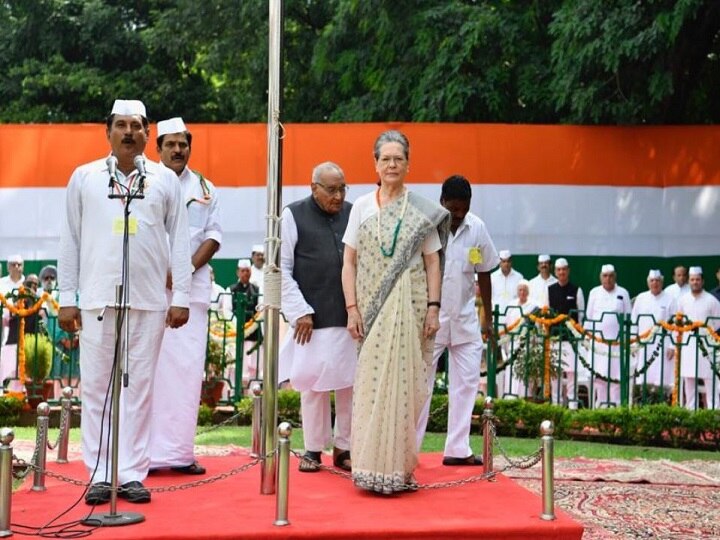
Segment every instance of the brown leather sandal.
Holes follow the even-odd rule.
[[[351,464],[351,455],[349,450],[343,450],[338,448],[334,448],[333,453],[333,462],[335,466],[343,470],[348,471],[352,471]]]

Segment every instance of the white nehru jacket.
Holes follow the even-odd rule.
[[[480,272],[488,272],[498,265],[499,259],[495,246],[482,219],[469,212],[454,234],[450,234],[447,242],[445,264],[442,283],[441,306],[439,317],[440,327],[435,340],[437,344],[454,345],[480,340],[480,329],[475,301],[475,273]],[[473,262],[479,254],[480,262]]]
[[[66,192],[67,217],[64,221],[61,236],[58,276],[61,306],[75,306],[78,292],[80,309],[100,309],[116,303],[115,286],[121,283],[123,234],[122,229],[124,205],[121,200],[108,198],[108,169],[104,158],[78,167],[72,174]],[[160,164],[146,160],[145,198],[131,201],[130,206],[132,223],[129,246],[130,270],[130,304],[134,310],[164,311],[168,308],[165,287],[167,269],[172,268],[173,280],[172,306],[188,307],[191,275],[187,213],[183,206],[180,185],[174,174]],[[118,182],[124,186],[133,180],[133,173],[127,178],[118,170]]]

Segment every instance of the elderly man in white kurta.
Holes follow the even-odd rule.
[[[585,320],[585,328],[594,331],[596,337],[608,341],[613,341],[617,339],[620,331],[620,316],[631,313],[631,305],[628,290],[616,284],[616,273],[613,264],[606,264],[602,266],[600,275],[601,285],[593,288],[589,294]],[[619,380],[620,372],[619,347],[615,345],[609,346],[605,344],[594,342],[588,349],[594,352],[591,366],[599,376]],[[598,377],[594,377],[595,400],[595,406],[601,405],[620,404],[620,387],[619,383],[605,381]]]
[[[647,278],[648,290],[639,294],[635,299],[632,309],[631,317],[638,335],[642,335],[662,321],[667,321],[674,313],[675,302],[671,295],[663,290],[663,276],[658,269],[650,269]],[[672,360],[674,349],[669,339],[662,340],[658,334],[651,343],[641,348],[636,352],[634,360],[634,369],[643,368],[646,362],[655,357],[644,376],[636,380],[636,384],[644,384],[667,387],[673,385],[674,365]]]
[[[720,358],[713,354],[713,348],[705,340],[708,333],[706,328],[700,328],[697,337],[688,332],[683,333],[683,345],[681,349],[681,375],[683,383],[684,404],[687,409],[694,410],[698,407],[697,396],[697,379],[703,379],[707,408],[720,409],[720,378],[714,375],[711,363],[714,362],[716,370],[720,372]],[[696,266],[689,268],[689,278],[690,292],[678,298],[677,311],[683,313],[693,322],[707,323],[713,328],[717,330],[720,325],[720,302],[711,294],[704,290],[704,281],[701,267]]]
[[[476,297],[475,286],[476,274],[483,305],[489,305],[492,297],[490,272],[499,262],[496,249],[483,220],[469,212],[472,191],[468,180],[461,176],[452,176],[443,183],[440,202],[451,213],[451,229],[446,249],[439,317],[440,328],[435,337],[432,365],[428,371],[428,397],[417,423],[417,444],[420,449],[426,428],[438,361],[445,349],[449,352],[447,369],[449,378],[448,391],[449,400],[447,433],[443,461],[443,465],[481,465],[482,459],[474,455],[470,445],[470,424],[480,379],[480,363],[483,344],[480,325],[475,304]],[[482,330],[490,332],[492,313],[485,309]]]
[[[504,321],[506,309],[509,304],[515,297],[519,281],[524,279],[522,274],[512,268],[512,253],[508,250],[501,250],[499,253],[500,267],[491,274],[492,302],[493,310],[496,306],[499,311],[500,321]]]
[[[66,192],[66,218],[62,224],[58,273],[60,288],[59,325],[67,332],[80,331],[80,365],[82,376],[82,452],[93,484],[84,498],[88,504],[98,504],[110,501],[110,468],[108,447],[110,424],[110,386],[115,346],[116,320],[116,286],[121,284],[124,268],[129,272],[129,315],[123,326],[129,334],[126,346],[129,358],[129,371],[123,374],[128,383],[120,396],[118,480],[123,488],[117,495],[135,503],[150,502],[150,493],[142,486],[150,465],[149,446],[153,377],[165,325],[174,328],[187,323],[191,273],[187,217],[178,181],[169,170],[143,156],[149,132],[144,104],[135,100],[116,100],[105,131],[112,150],[111,156],[78,167],[72,174]],[[143,184],[143,172],[136,169],[135,163],[145,169],[144,198],[128,201],[123,198],[109,198],[109,189],[118,196],[137,191]],[[168,268],[172,268],[173,284],[171,301],[166,297],[165,286]],[[124,236],[127,240],[129,259],[123,260]],[[131,211],[126,230],[124,218],[126,203]]]
[[[551,259],[549,255],[545,254],[540,254],[537,260],[538,262],[537,267],[539,272],[537,276],[529,280],[530,294],[530,300],[539,307],[549,306],[548,291],[548,287],[553,284],[557,283],[557,279],[551,273]]]
[[[665,287],[664,291],[669,294],[672,299],[676,300],[690,291],[690,286],[688,282],[688,270],[685,266],[679,265],[673,269],[673,281],[675,282]]]
[[[163,165],[175,175],[181,187],[184,204],[187,210],[190,240],[192,278],[190,297],[190,317],[188,323],[181,328],[165,330],[157,366],[154,387],[150,453],[151,457],[151,469],[171,468],[174,472],[197,475],[206,472],[194,457],[194,442],[206,354],[211,285],[209,261],[220,247],[222,239],[217,191],[213,184],[201,174],[190,170],[187,165],[191,154],[192,136],[180,117],[157,122],[157,148]],[[169,275],[168,286],[173,282]]]
[[[323,449],[333,440],[333,464],[345,470],[351,469],[350,451],[353,383],[357,359],[357,347],[346,328],[347,317],[341,279],[344,246],[342,242],[352,205],[344,200],[347,188],[343,171],[334,162],[323,162],[313,169],[311,185],[312,195],[283,209],[281,230],[282,310],[292,328],[287,333],[280,352],[280,365],[290,366],[290,384],[301,393],[301,408],[305,454],[298,465],[301,472],[318,471]],[[333,438],[331,416],[330,393],[335,390],[335,425]]]

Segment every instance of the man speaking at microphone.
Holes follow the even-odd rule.
[[[112,465],[109,461],[110,393],[115,343],[116,309],[116,286],[122,283],[125,251],[128,255],[129,310],[123,333],[128,328],[128,386],[123,386],[120,398],[120,427],[118,435],[118,484],[123,488],[117,495],[133,503],[150,502],[150,492],[142,485],[150,465],[149,448],[153,377],[165,326],[177,329],[188,321],[191,272],[188,224],[179,184],[170,170],[146,159],[143,153],[148,139],[149,127],[144,103],[136,100],[116,100],[106,123],[106,136],[111,148],[111,156],[79,166],[72,174],[66,192],[66,218],[62,226],[59,263],[60,299],[59,324],[66,332],[80,331],[80,364],[82,376],[82,452],[92,485],[84,497],[91,506],[110,501],[110,481]],[[168,267],[173,273],[173,287],[170,307],[164,292]],[[125,227],[125,207],[129,204],[130,213]]]

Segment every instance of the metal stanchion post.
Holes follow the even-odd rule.
[[[556,519],[554,512],[554,438],[553,440],[554,426],[551,420],[546,420],[541,423],[540,429],[542,437],[542,491],[543,509],[540,518],[544,520],[552,520]]]
[[[47,448],[47,438],[48,432],[50,407],[47,403],[43,402],[37,406],[37,434],[36,438],[37,454],[37,462],[34,463],[35,467],[32,491],[45,491],[45,475]]]
[[[276,498],[276,518],[273,525],[280,526],[285,526],[290,524],[288,517],[288,499],[289,477],[290,438],[292,431],[292,426],[287,422],[282,422],[278,428],[279,441],[278,442],[278,466]]]
[[[262,440],[262,432],[261,428],[262,422],[262,384],[258,381],[253,381],[250,386],[250,390],[252,394],[253,409],[252,416],[252,440],[251,457],[260,457],[261,453],[260,451]]]
[[[63,388],[62,392],[61,405],[60,431],[58,443],[56,463],[68,463],[67,454],[68,454],[69,434],[71,425],[72,403],[72,397],[73,391],[71,387],[68,386]]]
[[[11,518],[12,484],[13,480],[12,469],[13,450],[11,445],[14,439],[14,433],[12,429],[3,427],[0,431],[0,537],[7,537],[13,534],[10,528]]]
[[[487,397],[485,400],[485,404],[482,418],[483,422],[483,460],[484,474],[488,474],[493,472],[493,435],[492,424],[494,415],[493,414],[493,401],[491,397]]]

